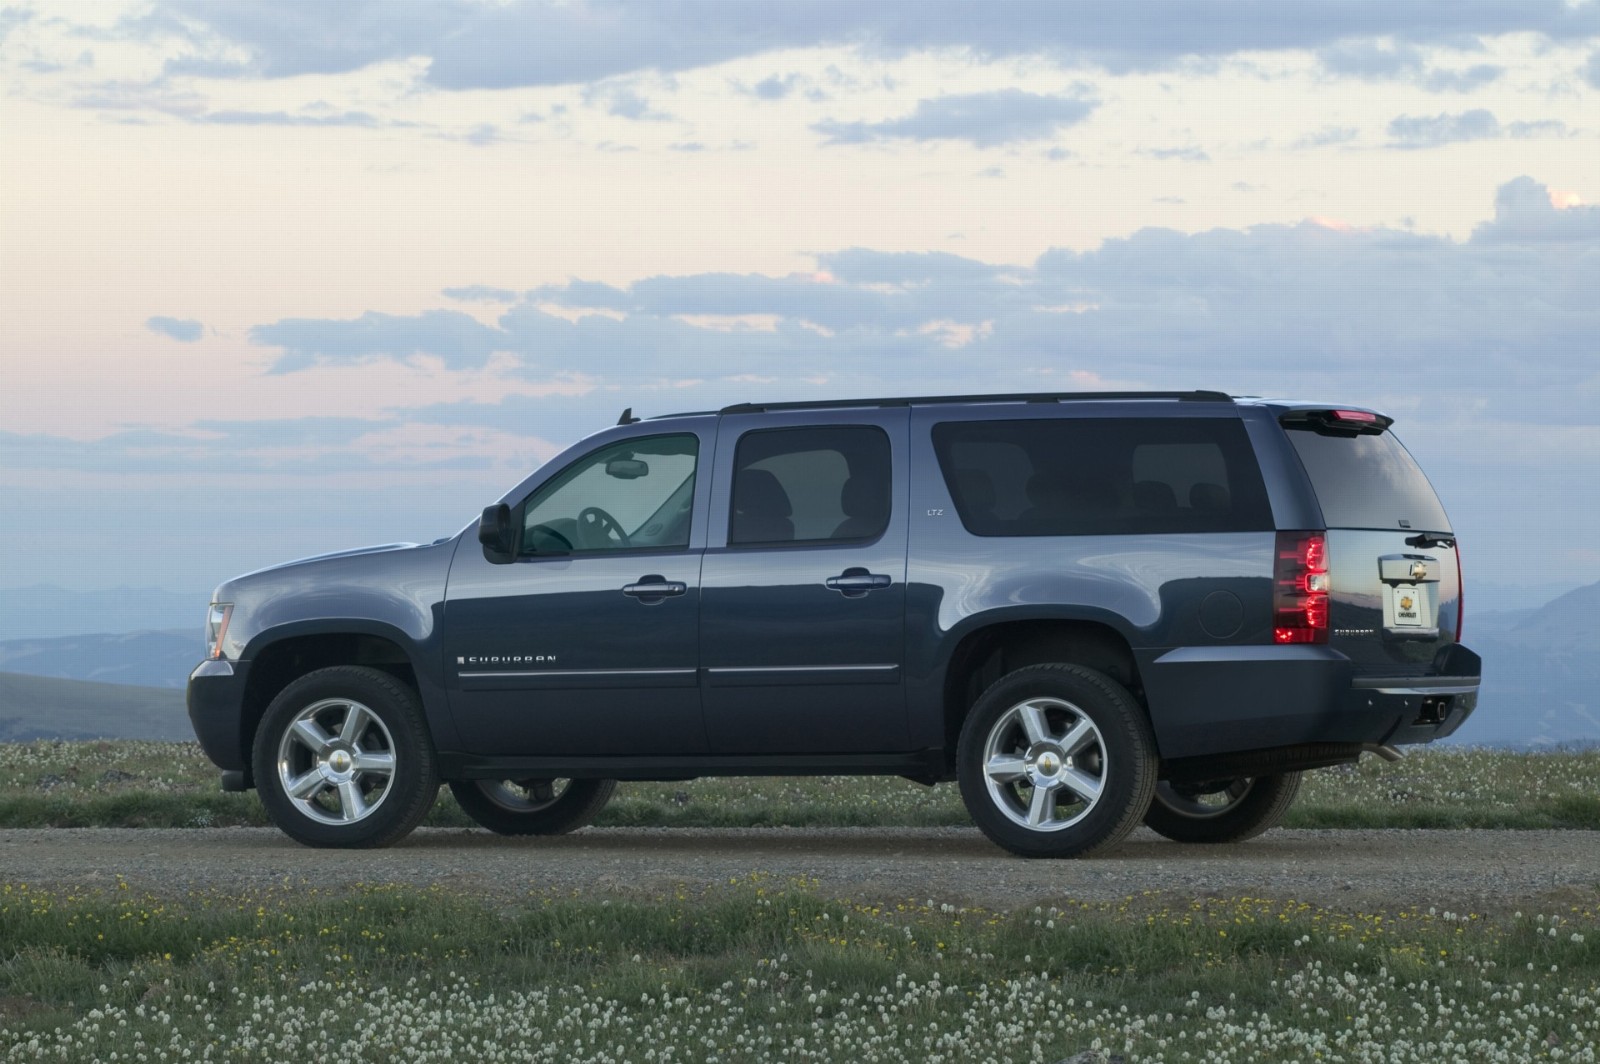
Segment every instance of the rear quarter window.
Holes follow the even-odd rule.
[[[964,526],[975,535],[1001,537],[1255,531],[1272,529],[1270,505],[1242,423],[1232,418],[1063,418],[1059,419],[943,422],[933,427],[932,436],[941,471]]]
[[[1329,528],[1398,529],[1450,532],[1449,520],[1429,481],[1404,446],[1390,433],[1353,435],[1297,426],[1286,426],[1287,435],[1296,450],[1315,491]]]

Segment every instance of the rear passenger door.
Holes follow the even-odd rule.
[[[702,696],[710,752],[732,755],[900,752],[908,746],[903,676],[906,545],[906,438],[908,410],[830,410],[822,421],[814,411],[724,416],[719,429],[708,545],[703,564],[700,641]]]

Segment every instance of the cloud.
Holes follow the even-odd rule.
[[[1433,116],[1399,116],[1390,122],[1388,130],[1395,146],[1410,148],[1434,147],[1450,143],[1497,138],[1502,134],[1496,115],[1485,109],[1474,109],[1460,114],[1441,114]]]
[[[1171,148],[1143,149],[1138,154],[1160,160],[1178,160],[1194,162],[1210,162],[1210,155],[1203,150],[1192,147],[1176,147]]]
[[[203,324],[196,320],[179,319],[165,316],[151,316],[145,323],[150,330],[178,341],[188,343],[196,342],[202,338],[204,329]]]
[[[584,99],[589,105],[603,109],[610,115],[636,121],[662,121],[672,118],[668,114],[654,109],[646,98],[635,87],[628,85],[611,84],[590,87],[584,94]]]
[[[189,119],[202,124],[248,126],[331,127],[352,126],[366,128],[376,128],[383,123],[370,113],[353,111],[319,114],[292,113],[281,111],[259,111],[226,110],[208,112]]]
[[[1527,176],[1523,176],[1501,186],[1497,192],[1494,219],[1477,227],[1471,237],[1475,244],[1567,244],[1588,245],[1592,250],[1600,248],[1600,206],[1575,206],[1556,208],[1548,187]]]
[[[1294,142],[1291,147],[1298,150],[1342,145],[1354,141],[1359,135],[1359,130],[1354,127],[1336,126],[1326,126],[1321,129],[1303,136]]]
[[[286,319],[250,330],[251,341],[280,349],[283,355],[272,365],[271,373],[293,372],[325,362],[355,362],[386,358],[404,360],[419,355],[434,355],[453,368],[482,367],[495,348],[494,339],[473,317],[457,311],[433,310],[418,315],[396,316],[370,311],[352,320]]]
[[[1498,80],[1505,72],[1503,67],[1487,64],[1476,64],[1461,70],[1433,69],[1422,78],[1422,85],[1434,91],[1470,92]]]
[[[318,0],[169,0],[139,22],[166,35],[185,35],[197,48],[236,49],[249,56],[242,68],[264,78],[351,71],[379,62],[416,57],[428,59],[428,80],[442,89],[468,89],[589,83],[624,74],[683,71],[785,49],[850,46],[872,53],[900,54],[933,49],[962,49],[987,60],[1031,56],[1124,70],[1166,65],[1186,57],[1220,57],[1249,51],[1329,48],[1349,40],[1383,37],[1410,44],[1456,44],[1471,37],[1524,32],[1565,42],[1600,35],[1600,7],[1557,0],[1473,0],[1445,5],[1423,0],[1353,3],[1348,0],[1300,0],[1288,18],[1281,0],[1227,0],[1199,5],[1187,0],[1142,0],[1132,18],[1125,0],[1010,0],[1003,18],[984,0],[949,0],[931,5],[913,0],[882,0],[870,4],[816,3],[811,0],[704,0],[698,3],[633,3],[626,0],[575,0],[565,3],[500,4],[455,0],[431,4],[323,3]]]
[[[1429,148],[1454,143],[1503,138],[1525,139],[1567,136],[1571,132],[1565,123],[1553,120],[1539,121],[1518,121],[1502,125],[1493,113],[1485,109],[1475,109],[1459,114],[1440,114],[1432,116],[1399,116],[1389,123],[1390,146],[1405,149]]]
[[[1086,251],[1050,250],[1028,266],[998,265],[947,253],[899,253],[856,248],[819,256],[812,271],[783,276],[717,273],[649,277],[623,288],[578,281],[536,289],[490,324],[436,310],[413,316],[279,323],[252,331],[257,342],[283,348],[280,373],[315,365],[433,356],[452,366],[479,365],[488,352],[506,352],[516,375],[540,382],[565,371],[628,395],[693,378],[701,396],[720,394],[752,376],[768,379],[777,395],[812,394],[806,380],[826,379],[835,393],[902,388],[913,379],[920,390],[1040,385],[1080,372],[1154,386],[1205,385],[1243,393],[1335,394],[1380,389],[1397,363],[1451,367],[1429,399],[1467,404],[1489,394],[1497,411],[1531,419],[1592,418],[1600,378],[1593,366],[1593,338],[1600,330],[1600,208],[1553,208],[1548,190],[1528,177],[1501,186],[1493,218],[1463,242],[1386,227],[1358,229],[1312,222],[1188,233],[1150,227]]]
[[[785,98],[801,87],[807,81],[801,75],[792,73],[784,75],[774,74],[752,85],[735,82],[734,86],[739,92],[765,100],[773,101]]]
[[[1600,51],[1596,51],[1590,55],[1583,69],[1583,76],[1586,82],[1592,87],[1600,90]]]
[[[448,298],[460,301],[471,302],[508,303],[514,302],[520,297],[518,292],[507,289],[482,285],[471,285],[443,289],[442,294]]]
[[[1404,80],[1432,91],[1469,92],[1495,81],[1504,74],[1504,68],[1488,64],[1476,64],[1464,69],[1428,66],[1420,49],[1402,41],[1362,39],[1341,41],[1318,51],[1317,56],[1324,70],[1330,75],[1370,81]]]
[[[0,44],[4,42],[11,32],[18,27],[32,20],[35,16],[35,12],[25,8],[14,6],[8,6],[0,9]]]
[[[1085,95],[1040,95],[1013,88],[989,92],[956,95],[920,100],[911,115],[874,123],[825,120],[812,127],[826,137],[827,144],[861,144],[903,139],[919,141],[964,140],[979,148],[1049,138],[1062,129],[1085,121],[1099,105],[1098,101]]]

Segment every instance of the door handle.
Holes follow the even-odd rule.
[[[622,590],[624,594],[637,599],[646,604],[654,604],[665,598],[684,595],[687,591],[687,583],[676,581],[667,581],[659,574],[649,574],[640,578],[638,582],[626,585]]]
[[[886,588],[892,584],[891,576],[883,574],[873,574],[864,568],[854,567],[846,569],[841,575],[826,579],[825,584],[828,588],[838,591],[847,598],[855,598],[862,597],[872,590]]]

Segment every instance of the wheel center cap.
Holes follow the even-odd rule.
[[[339,750],[333,752],[328,759],[328,765],[335,773],[346,773],[353,767],[353,759],[347,751]]]
[[[1037,759],[1037,767],[1040,773],[1046,776],[1053,776],[1061,769],[1061,758],[1053,752],[1044,752]]]

